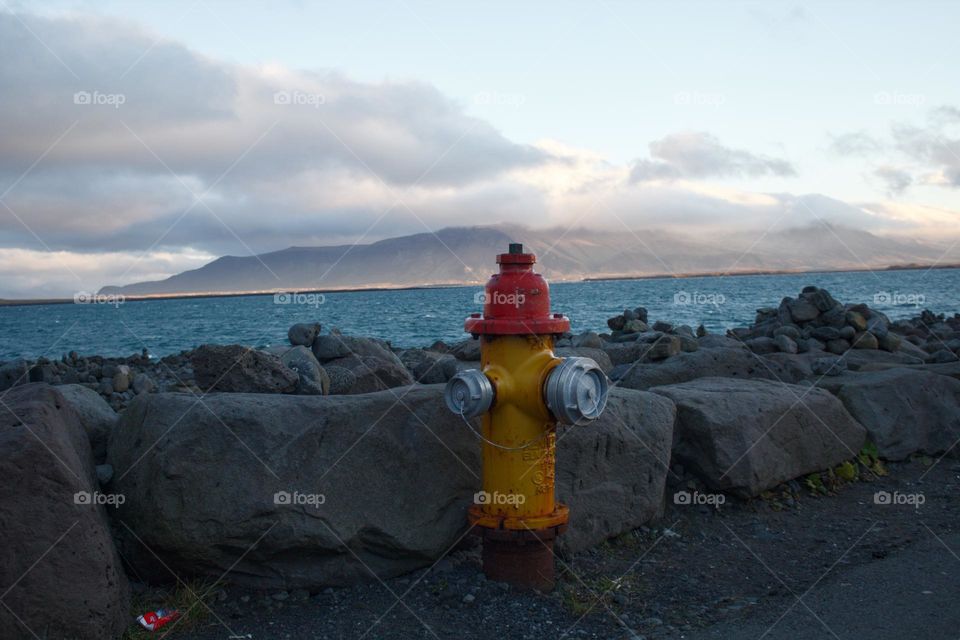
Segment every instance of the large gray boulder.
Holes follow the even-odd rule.
[[[192,352],[191,361],[197,386],[204,392],[215,391],[246,393],[292,393],[297,387],[299,376],[284,364],[277,355],[238,345],[203,345]]]
[[[660,516],[670,459],[676,408],[672,401],[648,392],[614,388],[611,392],[606,410],[599,420],[589,425],[562,429],[558,434],[556,479],[558,499],[571,508],[570,525],[567,533],[558,538],[557,549],[562,552],[581,550],[639,526]]]
[[[844,354],[843,358],[850,370],[860,370],[862,367],[878,363],[909,364],[923,364],[924,360],[908,353],[904,351],[892,352],[880,350],[872,350],[854,349]]]
[[[744,342],[735,338],[717,334],[708,334],[697,338],[698,343],[700,348],[716,349],[717,348],[733,348],[746,349],[747,347]]]
[[[932,455],[940,454],[952,449],[952,454],[960,453],[955,445],[960,438],[960,380],[916,368],[896,368],[883,371],[846,374],[822,380],[819,384],[835,393],[850,413],[867,429],[870,440],[876,444],[880,456],[892,460],[901,460],[917,452]]]
[[[659,364],[647,364],[639,363],[626,369],[618,382],[619,386],[635,389],[649,389],[656,386],[675,384],[703,377],[724,377],[744,379],[759,379],[778,380],[791,383],[799,381],[797,369],[752,353],[746,349],[705,348],[691,353],[681,353]]]
[[[88,437],[75,411],[59,392],[46,384],[36,383],[17,387],[4,395],[5,415],[0,424],[0,540],[0,583],[4,584],[3,605],[0,609],[0,637],[7,639],[63,638],[98,640],[120,637],[129,623],[129,586],[115,548],[95,478],[94,464]]]
[[[330,381],[329,394],[335,394],[340,395],[345,394],[349,394],[356,383],[357,378],[352,371],[343,367],[334,365],[328,365],[324,368]]]
[[[373,356],[365,356],[353,355],[329,361],[327,365],[348,370],[354,375],[354,382],[347,393],[354,394],[368,393],[412,384],[416,381],[397,356],[391,353],[389,359]]]
[[[402,351],[398,356],[403,364],[410,372],[416,381],[425,384],[434,384],[446,382],[460,370],[460,361],[450,354],[423,349],[412,348]]]
[[[929,372],[952,377],[960,380],[960,362],[952,362],[954,363],[906,365],[893,363],[874,363],[861,366],[857,372],[883,371],[896,368],[910,369]]]
[[[209,411],[187,394],[151,394],[138,397],[129,406],[111,440],[108,459],[114,468],[116,489],[128,496],[118,515],[175,573],[218,577],[232,567],[230,580],[257,588],[288,588],[357,583],[396,575],[432,564],[467,531],[466,511],[481,483],[481,446],[459,418],[444,408],[443,385],[416,386],[356,396],[315,396],[215,394],[205,398]],[[657,515],[662,499],[673,424],[673,404],[648,393],[615,389],[603,417],[592,425],[564,431],[559,437],[557,482],[559,495],[573,506],[573,519],[562,548],[572,552],[635,527]],[[155,579],[170,575],[129,531],[119,530],[123,554],[144,578]]]
[[[25,360],[21,358],[4,363],[0,367],[0,390],[6,390],[16,385],[29,383],[30,364]]]
[[[322,327],[319,323],[298,323],[291,326],[288,331],[288,340],[292,346],[302,346],[310,348],[320,332]]]
[[[298,375],[298,382],[294,393],[302,395],[327,395],[330,391],[330,379],[327,373],[317,360],[310,349],[301,345],[292,347],[278,346],[268,348],[267,352],[279,357],[282,363]]]
[[[59,385],[57,389],[66,401],[74,410],[89,439],[96,464],[102,464],[106,455],[108,436],[119,420],[118,415],[97,392],[83,385],[77,384]]]
[[[601,349],[589,347],[561,347],[554,350],[555,355],[559,357],[585,357],[594,360],[600,368],[605,373],[609,374],[613,368],[613,364],[607,353]]]
[[[452,344],[448,352],[459,360],[468,361],[476,361],[480,360],[480,340],[471,338]]]
[[[367,357],[374,357],[385,360],[397,359],[395,355],[385,342],[371,338],[348,336],[337,333],[319,336],[313,341],[312,349],[314,356],[322,363],[350,356]]]
[[[831,467],[856,456],[864,444],[866,432],[833,395],[820,389],[763,380],[747,380],[710,377],[651,389],[655,393],[666,396],[677,404],[678,415],[674,436],[673,456],[700,477],[712,488],[747,497],[754,496],[787,480]]]

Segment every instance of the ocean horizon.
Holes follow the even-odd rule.
[[[286,329],[295,322],[320,322],[326,332],[335,328],[346,334],[384,339],[399,347],[425,347],[437,340],[452,342],[464,339],[463,318],[482,309],[482,287],[453,285],[395,289],[374,289],[324,292],[300,292],[128,300],[107,297],[85,304],[40,304],[0,306],[0,359],[54,357],[73,350],[83,355],[126,356],[146,350],[153,356],[165,356],[209,343],[265,347],[286,343]],[[833,272],[590,280],[552,283],[551,292],[553,309],[570,317],[573,332],[607,331],[606,319],[628,308],[646,307],[650,318],[695,327],[702,323],[708,331],[718,333],[753,322],[757,308],[776,306],[784,296],[796,296],[806,284],[826,288],[843,303],[866,303],[895,320],[910,317],[927,308],[937,313],[960,313],[960,300],[955,293],[960,282],[960,268]]]

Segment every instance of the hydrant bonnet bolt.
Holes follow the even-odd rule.
[[[472,418],[486,413],[490,408],[494,399],[494,389],[486,375],[478,370],[472,369],[457,373],[445,386],[444,397],[447,408],[452,412],[468,418]]]
[[[544,389],[545,402],[553,415],[559,422],[569,425],[585,425],[597,419],[604,410],[608,396],[608,383],[606,375],[592,359],[580,357],[568,357],[552,370],[548,376]]]

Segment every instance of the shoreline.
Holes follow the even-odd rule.
[[[818,274],[859,273],[875,271],[910,271],[955,269],[960,268],[960,264],[929,265],[921,264],[907,264],[870,268],[778,270],[757,270],[730,272],[696,272],[676,274],[619,275],[585,277],[577,279],[555,279],[551,281],[556,284],[609,281],[708,278]],[[285,289],[229,292],[205,292],[138,295],[108,294],[96,294],[106,296],[121,296],[125,302],[133,302],[159,300],[198,299],[264,296],[282,293],[296,294],[377,292],[453,288],[464,288],[474,286],[483,286],[483,283],[441,283],[401,286],[389,286],[381,285],[365,287]],[[68,304],[78,304],[72,298],[4,299],[0,298],[0,307],[34,306]]]
[[[925,264],[905,264],[901,265],[890,265],[874,268],[866,267],[838,269],[809,269],[787,270],[757,270],[730,272],[720,272],[712,271],[683,273],[677,274],[605,276],[584,277],[581,282],[635,280],[668,279],[681,279],[715,277],[720,278],[729,277],[822,274],[903,271],[954,269],[960,268],[960,264],[929,265]]]

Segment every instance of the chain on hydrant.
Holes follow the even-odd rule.
[[[551,313],[548,283],[533,270],[536,255],[525,253],[521,244],[511,244],[507,253],[496,256],[501,270],[486,283],[483,314],[475,313],[465,320],[465,330],[481,339],[481,370],[462,371],[448,383],[444,394],[448,408],[466,420],[482,415],[483,486],[469,510],[468,519],[483,534],[483,569],[488,578],[521,587],[549,590],[554,586],[553,544],[556,536],[564,530],[569,518],[569,509],[555,500],[556,424],[584,425],[598,418],[607,402],[608,379],[591,358],[560,358],[553,354],[554,337],[570,330],[570,320],[563,315]]]

